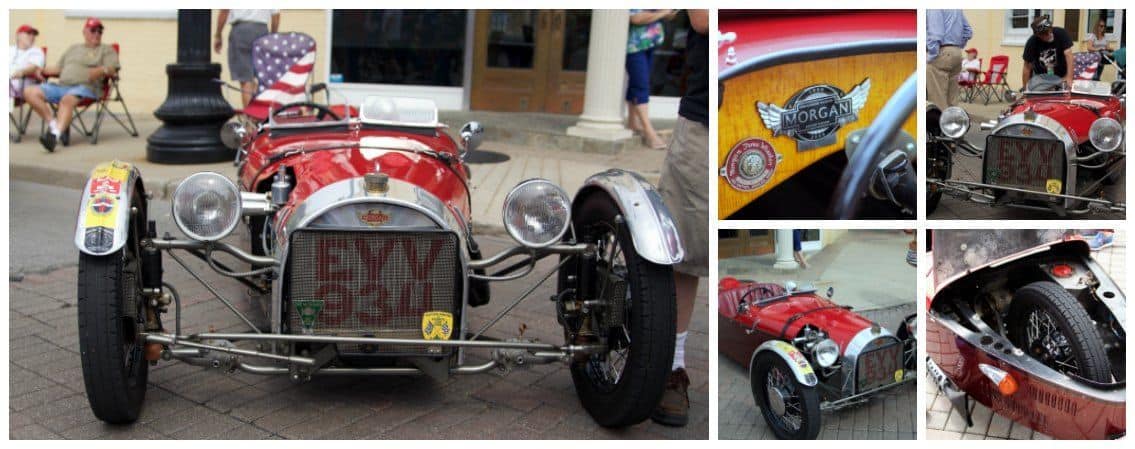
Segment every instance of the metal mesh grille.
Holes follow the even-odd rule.
[[[289,300],[287,312],[290,333],[308,333],[316,335],[363,336],[422,339],[421,322],[423,313],[429,311],[446,311],[454,314],[456,320],[460,303],[457,276],[459,269],[457,236],[450,232],[379,232],[324,230],[300,230],[293,234],[289,260]],[[380,346],[341,345],[338,350],[343,353],[428,354],[426,346]],[[321,301],[322,308],[316,315],[310,329],[306,329],[295,306],[296,301]]]

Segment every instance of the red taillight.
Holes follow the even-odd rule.
[[[1059,278],[1065,278],[1069,277],[1073,274],[1074,270],[1070,265],[1064,264],[1057,264],[1052,267],[1051,271],[1053,275]]]
[[[996,385],[998,392],[1004,396],[1012,396],[1018,389],[1018,385],[1012,375],[1001,369],[985,364],[979,364],[980,371]]]

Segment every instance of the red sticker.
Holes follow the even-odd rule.
[[[733,188],[740,191],[750,191],[758,189],[768,182],[775,170],[778,160],[778,156],[770,143],[764,140],[756,138],[750,138],[735,144],[728,154],[720,173]]]

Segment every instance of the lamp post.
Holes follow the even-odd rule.
[[[221,93],[221,85],[215,81],[221,77],[221,65],[211,62],[209,34],[210,30],[211,11],[207,9],[180,9],[178,13],[178,42],[177,62],[166,66],[168,81],[167,97],[153,114],[164,123],[147,138],[147,160],[155,163],[182,164],[219,162],[233,159],[235,151],[224,146],[219,135],[220,127],[235,113]]]

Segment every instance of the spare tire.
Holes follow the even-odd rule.
[[[1092,319],[1079,301],[1057,283],[1049,281],[1032,282],[1021,288],[1014,294],[1010,307],[1008,320],[1010,337],[1014,344],[1042,363],[1060,372],[1081,377],[1095,382],[1106,383],[1112,380],[1110,363],[1102,340]]]

